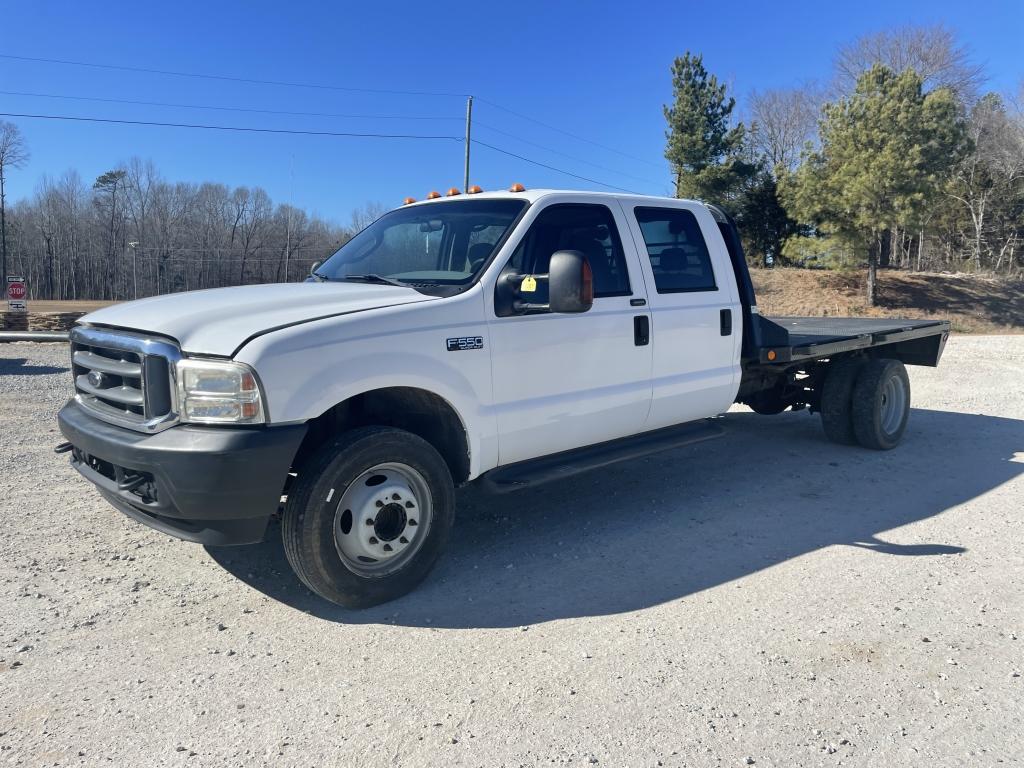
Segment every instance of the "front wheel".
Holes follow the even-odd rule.
[[[347,433],[320,449],[300,471],[288,498],[281,526],[286,556],[299,578],[315,593],[343,607],[364,608],[391,600],[412,591],[425,577],[446,545],[454,519],[454,486],[448,467],[437,451],[425,440],[404,430],[388,427],[364,427]]]

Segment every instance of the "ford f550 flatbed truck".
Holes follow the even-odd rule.
[[[302,283],[237,287],[161,296],[105,308],[86,316],[70,335],[75,394],[58,416],[72,464],[114,507],[144,524],[183,539],[213,545],[258,543],[281,504],[285,554],[301,580],[318,595],[347,607],[365,607],[403,595],[425,578],[453,531],[456,486],[477,480],[500,492],[560,478],[619,460],[716,437],[722,430],[717,416],[737,401],[764,415],[805,408],[820,413],[826,437],[883,451],[898,445],[907,423],[911,393],[904,364],[937,366],[949,332],[948,322],[881,319],[768,318],[759,314],[736,227],[720,209],[702,202],[639,196],[524,189],[517,185],[507,192],[437,195],[390,211],[350,240]]]

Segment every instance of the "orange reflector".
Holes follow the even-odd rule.
[[[775,350],[769,350],[766,356],[769,361],[773,361],[775,360],[777,356]]]
[[[472,185],[467,189],[467,194],[475,194],[480,193],[483,191],[481,187],[477,185]]]
[[[416,199],[412,197],[405,197],[403,200],[403,204],[406,205],[411,204],[416,202]]]
[[[428,193],[426,197],[430,200],[435,199],[442,197],[440,193],[436,191],[432,191]]]
[[[455,187],[453,187],[448,190],[447,195],[448,196],[456,196],[460,194],[460,190]]]
[[[517,183],[513,183],[509,189],[510,192],[521,192],[525,191],[525,187],[520,183],[516,182]]]

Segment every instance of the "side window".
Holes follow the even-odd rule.
[[[579,250],[587,256],[593,271],[595,298],[631,295],[628,273],[622,246],[611,212],[606,206],[593,204],[557,204],[547,208],[540,213],[510,259],[509,265],[521,273],[530,274],[547,273],[551,255],[560,250]],[[547,285],[538,281],[535,302],[547,303]]]
[[[637,207],[635,213],[647,249],[658,293],[709,291],[717,289],[709,252],[698,222],[692,212],[684,209],[646,208]]]

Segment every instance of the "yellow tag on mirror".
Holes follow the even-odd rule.
[[[536,279],[532,276],[527,276],[522,280],[521,287],[521,292],[535,292],[537,287]]]

